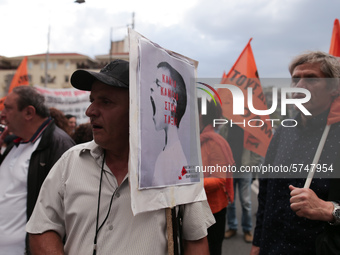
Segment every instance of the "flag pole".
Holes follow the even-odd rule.
[[[45,63],[45,77],[44,86],[47,87],[48,81],[48,67],[49,57],[49,53],[50,37],[50,25],[48,26],[47,41],[47,47]]]
[[[313,160],[312,170],[309,172],[305,183],[304,188],[309,188],[315,172],[314,170],[315,166],[318,162],[323,148],[330,129],[331,124],[335,123],[340,121],[339,114],[338,115],[340,108],[340,97],[338,97],[334,99],[330,108],[330,112],[327,118],[327,124],[325,128],[321,138],[318,146],[317,151]],[[335,19],[332,33],[331,44],[330,48],[329,53],[330,54],[334,56],[339,56],[340,54],[340,44],[339,46],[340,40],[340,27],[339,20]]]
[[[312,167],[308,174],[304,187],[305,188],[309,188],[312,180],[314,176],[315,170],[314,172],[316,164],[318,164],[319,159],[321,155],[325,142],[329,132],[330,128],[331,125],[326,125],[321,138],[315,155],[312,163]]]
[[[168,242],[168,255],[174,255],[174,242],[173,229],[172,214],[172,210],[171,208],[167,208],[165,209],[166,213],[167,230]]]

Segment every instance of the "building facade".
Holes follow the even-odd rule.
[[[127,45],[127,38],[121,41],[111,42],[111,46],[110,53],[105,55],[98,55],[93,59],[88,56],[76,53],[48,53],[32,55],[27,56],[27,69],[30,85],[35,86],[39,86],[49,88],[71,88],[70,79],[72,73],[78,69],[84,69],[98,71],[108,63],[115,59],[120,59],[129,60],[129,55]],[[8,89],[15,73],[18,67],[25,56],[10,57],[0,56],[0,97],[4,96],[8,93]]]

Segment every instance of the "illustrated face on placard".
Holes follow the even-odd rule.
[[[151,84],[150,89],[151,95],[150,93],[150,98],[153,111],[153,120],[155,125],[155,129],[158,131],[163,129],[167,129],[169,125],[175,125],[175,121],[174,117],[176,110],[176,101],[174,97],[174,84],[170,77],[170,71],[166,68],[161,67],[157,69],[155,81]]]

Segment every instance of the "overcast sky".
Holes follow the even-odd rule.
[[[253,38],[251,44],[254,54],[260,78],[289,78],[287,67],[292,57],[307,50],[320,50],[328,52],[330,43],[334,20],[340,17],[340,0],[202,0],[173,0],[169,1],[149,0],[125,0],[121,1],[107,0],[87,0],[82,4],[78,4],[71,0],[0,0],[0,26],[1,32],[0,55],[9,57],[45,53],[47,49],[48,28],[50,25],[50,37],[49,52],[54,53],[78,53],[94,57],[95,55],[108,54],[110,43],[110,33],[112,29],[112,40],[122,40],[127,33],[126,26],[132,22],[132,12],[135,12],[135,30],[149,39],[163,47],[199,61],[198,78],[220,78],[224,71],[228,72],[251,37]]]

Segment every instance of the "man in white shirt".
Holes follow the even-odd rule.
[[[1,145],[5,136],[10,132],[14,133],[18,137],[12,143],[8,145],[0,160],[0,254],[6,255],[11,254],[15,255],[24,254],[25,250],[25,239],[26,235],[25,226],[32,213],[41,185],[52,166],[66,150],[74,145],[74,141],[63,131],[56,126],[53,119],[49,118],[49,110],[44,104],[44,97],[36,91],[33,87],[25,86],[18,86],[7,97],[4,103],[4,108],[1,113],[1,117],[5,122],[7,127],[1,136],[0,145]]]
[[[165,209],[133,215],[132,213],[128,177],[129,133],[129,63],[122,60],[115,60],[103,68],[99,73],[81,70],[76,71],[71,78],[72,85],[79,89],[91,91],[90,98],[91,104],[86,111],[86,115],[90,118],[94,137],[94,141],[76,146],[67,152],[56,164],[44,183],[36,206],[33,215],[25,228],[30,234],[30,244],[33,254],[97,254],[126,254],[130,255],[153,254],[167,254]],[[183,215],[183,235],[186,254],[209,254],[207,239],[207,229],[214,221],[208,203],[204,201],[189,204],[184,206]]]

